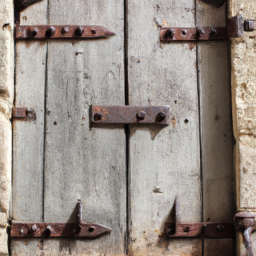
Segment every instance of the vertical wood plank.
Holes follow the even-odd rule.
[[[228,54],[228,41],[218,42],[204,42],[198,44],[198,60],[200,101],[200,105],[202,162],[203,198],[203,221],[232,221],[235,214],[235,200],[233,158],[233,149],[232,142],[233,138],[232,127],[231,102],[231,93],[229,77]],[[220,8],[211,7],[199,1],[197,3],[197,26],[226,26],[226,7],[225,5]],[[210,256],[219,255],[234,255],[234,245],[232,239],[213,239],[205,239],[204,255]]]
[[[112,233],[95,240],[74,241],[64,240],[44,241],[44,251],[50,255],[61,255],[65,254],[76,255],[125,255],[126,223],[126,191],[125,136],[124,127],[89,128],[89,109],[91,104],[110,105],[124,105],[124,50],[123,46],[124,38],[124,2],[115,0],[107,1],[94,0],[80,1],[64,0],[60,1],[52,0],[49,7],[49,19],[51,24],[90,25],[102,25],[117,34],[112,38],[100,40],[73,40],[49,42],[48,57],[48,66],[47,95],[46,99],[47,109],[46,125],[47,129],[46,139],[45,176],[45,199],[44,218],[45,222],[76,222],[76,204],[79,199],[83,204],[83,217],[84,221],[102,224],[112,228]]]
[[[139,127],[135,126],[130,126],[130,156],[129,189],[130,193],[129,210],[130,253],[135,256],[142,255],[202,255],[201,240],[197,239],[185,240],[186,239],[163,241],[159,236],[163,230],[164,222],[169,218],[176,195],[178,197],[182,221],[201,221],[201,199],[199,131],[196,56],[196,45],[190,42],[165,44],[159,42],[159,28],[154,20],[167,22],[169,26],[178,26],[191,27],[195,26],[195,0],[174,1],[164,0],[143,1],[129,0],[128,5],[128,63],[129,105],[170,105],[173,118],[172,122],[169,126],[162,129],[152,126]]]
[[[15,95],[15,107],[30,107],[35,109],[37,116],[37,121],[31,122],[13,121],[13,185],[12,208],[12,218],[17,221],[42,221],[42,216],[43,206],[42,202],[43,192],[43,166],[44,144],[44,107],[45,85],[46,53],[46,42],[26,41],[27,42],[16,42],[16,72]],[[26,25],[47,24],[47,0],[27,8],[21,15],[21,24]],[[12,255],[18,256],[23,255],[30,256],[40,253],[40,241],[32,240],[27,242],[14,240],[12,243]]]

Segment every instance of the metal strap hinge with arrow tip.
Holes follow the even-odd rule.
[[[16,222],[12,221],[11,228],[11,239],[17,238],[21,239],[22,238],[28,239],[29,238],[66,238],[89,239],[93,239],[109,233],[112,231],[111,229],[102,225],[94,223],[87,223],[82,220],[82,205],[80,200],[77,205],[77,223],[32,223]]]
[[[110,36],[115,35],[115,33],[101,26],[73,25],[34,25],[36,26],[30,25],[28,26],[24,25],[20,25],[20,12],[26,8],[31,5],[43,1],[41,0],[15,0],[15,31],[14,35],[16,40],[22,40],[27,39],[31,40],[33,39],[37,40],[60,39],[97,39],[106,38]]]
[[[166,239],[179,238],[193,238],[197,237],[216,238],[235,238],[235,228],[234,222],[182,222],[180,219],[180,215],[178,201],[176,197],[175,204],[175,222],[166,221],[164,225],[164,230],[163,235]]]
[[[160,39],[162,42],[183,41],[201,41],[222,40],[226,40],[233,37],[243,37],[245,31],[249,32],[255,30],[255,20],[243,20],[243,15],[238,15],[228,20],[227,27],[213,27],[215,26],[209,27],[185,28],[175,27],[161,27],[160,34]]]

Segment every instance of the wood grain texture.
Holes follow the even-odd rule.
[[[174,216],[170,213],[173,207],[175,197],[178,196],[182,221],[201,221],[201,201],[200,196],[201,190],[200,175],[198,101],[196,59],[196,45],[191,43],[160,43],[159,39],[160,29],[156,24],[163,20],[171,27],[180,26],[188,27],[195,26],[195,1],[170,1],[164,0],[142,1],[130,0],[128,4],[128,63],[129,105],[170,105],[172,121],[170,126],[162,129],[155,127],[144,127],[130,126],[129,206],[129,220],[130,242],[129,251],[133,256],[146,255],[202,255],[201,239],[164,241],[159,236],[163,230],[163,225],[167,219]]]
[[[13,126],[13,188],[12,219],[19,221],[42,221],[43,201],[42,203],[43,189],[43,163],[44,141],[44,116],[45,82],[46,54],[46,42],[16,42],[16,72],[15,95],[15,107],[31,107],[35,109],[37,114],[37,120],[34,122],[24,122],[14,121]],[[46,14],[48,8],[45,1],[41,3],[30,7],[21,14],[21,22],[27,24],[47,24]],[[40,246],[38,246],[39,241],[34,240],[28,243],[17,241],[12,241],[12,255],[19,256],[24,255],[35,255],[40,252]]]
[[[220,42],[212,42],[198,43],[198,71],[200,102],[201,144],[203,195],[203,221],[232,221],[235,214],[235,196],[234,181],[233,158],[233,147],[232,142],[233,138],[232,127],[231,102],[231,93],[229,77],[228,54],[228,41]],[[226,7],[225,5],[220,8],[211,7],[198,1],[197,6],[197,26],[225,26],[226,20]],[[218,240],[220,239],[205,239],[205,255],[234,255],[233,246],[233,241],[230,239]]]
[[[65,254],[76,255],[125,255],[126,221],[126,177],[125,154],[125,135],[123,126],[115,127],[94,128],[90,130],[89,121],[89,113],[90,105],[124,105],[124,55],[123,42],[124,38],[123,13],[124,5],[123,1],[112,0],[103,2],[92,0],[83,1],[61,0],[63,1],[52,0],[49,4],[49,22],[56,25],[69,24],[101,25],[116,33],[116,36],[101,40],[79,41],[64,40],[56,42],[49,42],[48,53],[48,69],[46,105],[47,109],[46,124],[45,187],[44,222],[76,222],[76,208],[77,200],[81,200],[83,204],[83,221],[99,223],[113,229],[112,233],[95,240],[57,240],[44,242],[44,251],[50,255],[61,255]]]

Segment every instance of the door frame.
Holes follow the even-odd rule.
[[[256,54],[253,49],[253,41],[251,36],[256,36],[255,32],[246,35],[242,38],[235,38],[230,40],[230,68],[232,96],[233,128],[235,141],[234,150],[234,165],[236,173],[236,192],[237,212],[251,212],[256,213],[256,196],[251,186],[253,181],[256,177],[253,172],[253,168],[256,164],[256,160],[253,161],[252,154],[256,151],[254,148],[256,145],[256,130],[253,126],[256,113],[253,102],[256,102],[256,94],[250,93],[256,86],[256,73],[250,70],[253,66],[253,62],[256,58]],[[11,195],[12,157],[12,124],[11,117],[14,95],[14,86],[15,82],[14,69],[14,40],[13,36],[14,26],[14,15],[13,0],[2,0],[0,4],[0,18],[2,29],[0,29],[0,49],[2,49],[0,61],[1,72],[0,81],[0,162],[1,179],[0,186],[0,255],[8,255],[8,235],[7,232],[10,213]],[[253,12],[256,8],[256,0],[228,0],[228,18],[232,17],[238,14],[242,14],[245,19],[251,19],[255,17]],[[243,255],[245,250],[242,235],[238,233],[237,246],[237,255]],[[249,161],[250,165],[246,165]]]

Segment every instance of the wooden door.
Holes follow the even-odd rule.
[[[202,239],[198,238],[165,240],[161,235],[166,219],[173,218],[172,212],[175,198],[179,201],[181,220],[185,222],[223,222],[232,221],[235,211],[233,158],[232,153],[232,127],[228,54],[228,41],[204,42],[197,43],[189,42],[161,43],[159,39],[160,23],[178,27],[226,26],[226,6],[216,8],[194,0],[172,0],[130,1],[111,0],[107,1],[93,0],[45,0],[28,8],[21,13],[21,25],[101,25],[115,32],[116,36],[101,40],[51,40],[45,41],[29,40],[16,42],[16,68],[15,107],[31,107],[36,110],[37,120],[32,122],[14,122],[12,219],[16,221],[33,222],[74,222],[77,201],[82,200],[85,221],[98,223],[112,228],[111,233],[94,240],[54,239],[16,239],[11,241],[11,255],[131,255],[135,256],[146,255],[202,255],[209,256],[234,255],[234,239]],[[89,110],[91,105],[170,105],[172,119],[170,125],[165,127],[143,125],[90,127]]]

